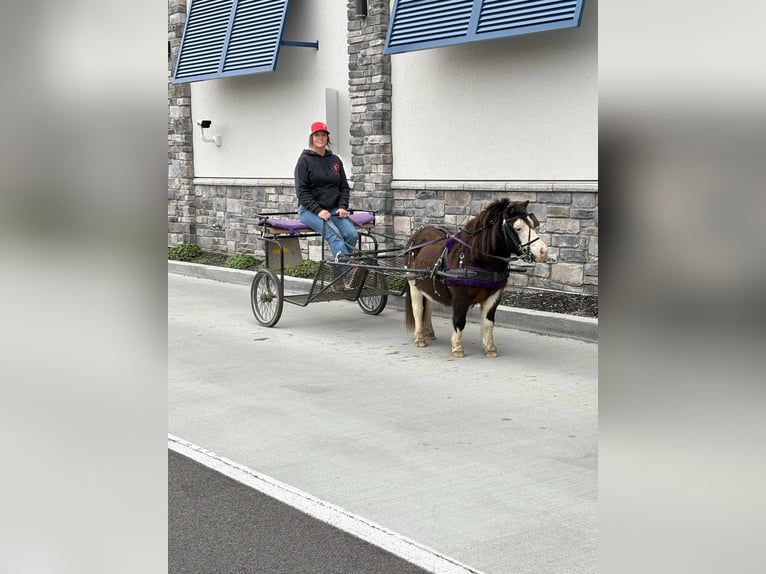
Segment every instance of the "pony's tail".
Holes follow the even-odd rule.
[[[405,321],[407,332],[414,333],[415,326],[415,322],[414,315],[412,309],[412,300],[410,286],[409,281],[406,286],[405,316],[406,320]]]

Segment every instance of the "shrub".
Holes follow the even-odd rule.
[[[225,267],[239,269],[249,269],[258,267],[263,262],[248,254],[238,253],[228,257],[224,264]]]
[[[311,260],[303,260],[300,264],[290,267],[285,270],[285,274],[296,277],[307,278],[313,278],[316,274],[319,268],[320,262]]]
[[[181,244],[168,248],[168,259],[182,261],[192,261],[202,256],[203,253],[200,247],[196,245],[186,244]]]
[[[399,292],[404,290],[406,284],[406,280],[403,276],[390,274],[386,276],[387,284],[387,289],[395,292]]]

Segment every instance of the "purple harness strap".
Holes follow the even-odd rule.
[[[471,249],[471,245],[462,240],[458,236],[462,230],[455,234],[450,236],[447,240],[445,244],[448,252],[451,252],[453,247],[454,247],[455,243],[458,243],[466,248]]]
[[[509,271],[501,272],[490,271],[479,268],[471,267],[467,267],[451,270],[447,266],[442,269],[443,274],[441,276],[442,282],[448,285],[458,285],[488,288],[501,287],[507,280],[509,275]],[[449,275],[449,271],[458,272],[463,272],[465,276],[462,277],[453,275]],[[473,272],[479,277],[467,277],[469,271]],[[491,279],[482,279],[481,275],[491,277]]]

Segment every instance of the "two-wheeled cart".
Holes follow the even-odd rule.
[[[257,228],[263,241],[266,254],[266,268],[257,271],[251,286],[251,305],[256,321],[267,327],[275,326],[281,317],[284,301],[304,307],[310,303],[335,300],[356,301],[366,314],[375,315],[383,312],[390,294],[401,295],[405,288],[404,281],[389,282],[384,269],[377,264],[379,255],[377,238],[369,232],[375,226],[375,214],[371,212],[352,211],[350,217],[359,235],[359,242],[352,254],[333,259],[325,258],[325,240],[322,241],[322,259],[306,293],[285,294],[285,268],[301,261],[299,239],[324,235],[317,233],[298,220],[296,212],[278,212],[257,214]]]
[[[304,307],[313,302],[344,300],[357,302],[364,313],[375,316],[383,311],[390,295],[402,296],[407,288],[407,279],[430,278],[472,279],[478,272],[462,268],[444,271],[436,267],[429,269],[413,269],[406,266],[406,250],[400,247],[380,251],[373,229],[375,225],[375,212],[353,211],[350,216],[359,234],[358,244],[350,254],[331,259],[325,258],[325,241],[322,239],[322,258],[306,293],[285,294],[285,269],[302,261],[299,238],[324,236],[304,225],[297,217],[297,212],[278,212],[257,214],[257,226],[266,254],[266,267],[257,271],[251,286],[251,306],[256,320],[263,326],[272,327],[279,321],[285,302]],[[508,265],[509,272],[526,273],[535,265],[520,259]]]

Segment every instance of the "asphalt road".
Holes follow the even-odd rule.
[[[580,573],[596,571],[597,441],[597,344],[497,327],[495,337],[500,354],[495,360],[483,357],[478,326],[469,324],[465,334],[466,358],[453,360],[449,351],[449,321],[435,317],[437,339],[427,349],[417,349],[405,331],[402,311],[388,308],[377,317],[365,316],[354,302],[317,303],[304,308],[288,304],[277,327],[261,328],[250,312],[248,286],[168,274],[168,433],[294,488],[362,520],[384,527],[391,538],[398,536],[470,570],[491,573]],[[171,524],[171,538],[179,536],[179,561],[194,544],[194,529],[180,535],[187,517]],[[239,532],[242,516],[217,522],[216,534],[230,540],[226,525]],[[296,545],[272,543],[276,556]],[[317,566],[314,572],[333,572],[332,566]],[[286,524],[298,525],[302,522],[290,514]],[[171,486],[179,466],[171,463]],[[212,508],[237,508],[222,501]],[[202,484],[215,485],[216,481],[202,477]],[[235,501],[246,491],[233,490]],[[336,545],[328,537],[321,545]],[[193,503],[180,497],[181,506]]]
[[[298,574],[336,573],[373,574],[426,574],[427,570],[417,567],[394,555],[289,506],[252,488],[171,450],[168,454],[168,528],[169,534],[168,557],[168,572],[189,574],[232,573]]]

